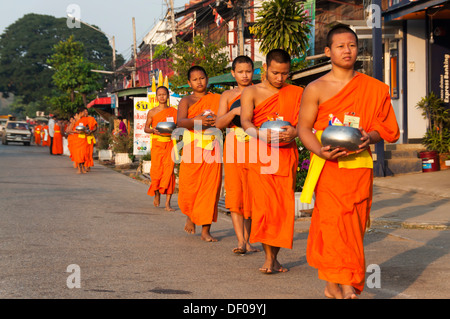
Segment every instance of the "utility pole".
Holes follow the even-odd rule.
[[[246,0],[242,0],[238,8],[237,24],[238,30],[238,55],[244,55],[244,46],[245,42],[244,37],[244,32],[245,28],[244,27],[245,13],[244,8],[246,4]]]
[[[171,19],[172,37],[172,42],[174,46],[177,42],[176,37],[176,26],[174,12],[174,1],[172,0],[170,0],[170,11]]]
[[[133,16],[132,20],[133,28],[133,45],[134,63],[134,67],[132,75],[133,88],[134,86],[135,88],[136,80],[137,62],[137,56],[136,37],[136,32],[135,23],[135,19]]]
[[[116,76],[116,53],[115,42],[115,38],[113,35],[112,39],[113,53],[112,61],[113,75],[113,85],[114,91],[116,88],[116,83],[117,85]]]

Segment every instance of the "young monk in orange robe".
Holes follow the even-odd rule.
[[[237,126],[232,122],[234,118],[240,116],[240,106],[230,110],[232,104],[240,99],[242,91],[247,87],[252,84],[253,70],[254,72],[253,62],[248,56],[239,56],[233,60],[231,74],[236,79],[237,87],[222,93],[217,116],[216,127],[220,129],[228,128],[224,146],[223,163],[225,178],[224,182],[225,192],[225,205],[230,211],[234,229],[238,240],[238,246],[232,250],[234,253],[243,254],[248,251],[253,252],[260,251],[254,247],[249,242],[251,227],[251,209],[250,205],[251,199],[249,191],[248,180],[249,144],[248,142],[249,136],[245,134],[242,128]]]
[[[298,134],[304,145],[313,153],[307,179],[300,199],[308,203],[315,189],[315,203],[307,245],[307,260],[310,265],[318,269],[319,278],[326,281],[325,295],[330,298],[356,299],[363,289],[365,281],[365,263],[363,241],[372,201],[373,163],[368,144],[375,144],[383,139],[392,143],[399,138],[399,130],[391,103],[388,86],[377,80],[353,70],[357,55],[358,41],[356,34],[346,26],[338,26],[329,31],[325,54],[331,58],[332,68],[330,72],[308,85],[303,96],[299,117]],[[339,147],[331,151],[329,146],[321,144],[319,137],[322,131],[328,126],[330,113],[334,115],[343,125],[351,120],[357,123],[362,133],[360,149],[353,155]],[[313,127],[317,133],[312,132]]]
[[[252,226],[250,242],[262,242],[265,254],[265,262],[260,269],[261,273],[285,272],[289,270],[280,264],[277,257],[281,247],[292,249],[295,213],[294,185],[298,160],[298,152],[295,141],[298,112],[303,88],[286,84],[290,68],[290,57],[288,53],[279,49],[270,51],[267,55],[265,68],[267,77],[262,83],[246,88],[243,92],[241,98],[241,123],[247,134],[258,138],[258,150],[251,145],[250,156],[256,155],[256,163],[250,161],[248,178],[253,198],[252,203]],[[269,131],[257,129],[271,117],[290,122],[292,124],[283,127],[286,131],[281,133],[277,136]],[[270,159],[268,164],[261,154],[267,154]]]
[[[39,122],[35,127],[34,135],[35,139],[35,143],[37,146],[41,146],[41,132],[42,126]]]
[[[84,111],[82,108],[78,114],[79,119],[74,122],[72,134],[75,136],[71,140],[71,145],[72,143],[71,150],[72,160],[75,164],[77,169],[77,174],[86,173],[85,163],[88,159],[88,152],[89,152],[88,148],[87,135],[85,132],[76,130],[76,127],[81,125],[86,127],[87,122],[87,118],[83,117]]]
[[[63,154],[63,139],[62,134],[61,123],[60,121],[56,121],[54,128],[54,133],[52,150],[52,154],[58,155]]]
[[[158,207],[160,203],[160,198],[161,194],[166,194],[165,210],[170,211],[174,211],[170,204],[170,201],[175,188],[174,161],[172,157],[173,143],[170,136],[161,136],[159,131],[155,128],[159,122],[172,122],[176,123],[177,115],[177,109],[168,106],[169,91],[165,86],[161,86],[156,89],[156,95],[159,105],[148,112],[147,119],[144,130],[147,133],[153,134],[151,149],[151,164],[150,172],[151,184],[147,194],[154,197],[154,206]]]
[[[93,156],[93,152],[94,146],[96,142],[95,139],[94,134],[97,130],[98,124],[94,117],[90,116],[89,116],[87,108],[83,108],[83,115],[85,123],[89,128],[89,132],[86,136],[86,139],[88,148],[87,159],[84,165],[87,172],[89,172],[90,168],[94,166]]]
[[[217,221],[218,205],[222,175],[221,164],[222,159],[219,140],[212,133],[216,134],[218,130],[214,128],[219,102],[220,94],[207,93],[207,75],[205,70],[198,66],[193,66],[188,72],[188,82],[194,93],[181,99],[179,103],[177,116],[178,126],[187,129],[183,137],[184,146],[180,166],[178,203],[181,210],[187,217],[185,227],[187,233],[195,234],[195,225],[202,225],[201,239],[210,242],[218,241],[210,233],[211,223]]]

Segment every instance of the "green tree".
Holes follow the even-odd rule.
[[[6,97],[10,94],[23,96],[23,103],[37,102],[40,106],[41,110],[45,110],[48,106],[43,96],[50,96],[55,87],[52,81],[53,70],[49,67],[47,61],[53,53],[52,49],[58,42],[67,40],[72,35],[75,40],[84,44],[83,56],[87,61],[101,65],[104,69],[111,70],[112,60],[112,49],[105,35],[84,25],[79,28],[68,28],[66,18],[56,18],[48,15],[28,14],[9,25],[0,37],[0,92],[4,93]],[[124,60],[121,55],[117,55],[117,65],[121,65]]]
[[[208,77],[211,77],[225,73],[229,60],[228,55],[219,51],[224,45],[223,43],[219,44],[211,43],[206,44],[201,36],[195,36],[192,42],[188,42],[180,41],[171,49],[171,53],[173,60],[170,67],[174,70],[175,74],[171,79],[174,88],[172,89],[176,92],[186,91],[186,88],[182,88],[180,87],[187,84],[187,72],[189,68],[195,65],[201,66],[206,70]]]
[[[300,57],[307,51],[308,45],[308,36],[311,27],[310,20],[304,10],[300,2],[289,0],[272,0],[263,2],[262,8],[258,13],[256,23],[250,28],[250,32],[256,36],[261,42],[260,50],[266,54],[273,49],[283,49],[289,53],[292,57]]]
[[[55,94],[49,100],[60,112],[65,114],[71,111],[75,111],[76,107],[80,105],[80,100],[75,98],[77,93],[81,96],[82,105],[86,105],[88,95],[102,88],[101,76],[97,73],[91,72],[92,69],[98,69],[102,67],[86,60],[83,56],[84,46],[81,42],[74,41],[73,35],[65,41],[62,41],[54,46],[54,54],[46,61],[55,71],[52,77],[53,81],[57,88],[62,92],[59,96]]]

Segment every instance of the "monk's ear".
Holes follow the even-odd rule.
[[[325,55],[328,57],[332,56],[331,55],[331,51],[329,47],[327,45],[324,50]]]

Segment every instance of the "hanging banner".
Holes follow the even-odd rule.
[[[150,150],[150,134],[145,133],[144,130],[147,118],[147,114],[150,109],[150,106],[148,98],[140,98],[134,97],[134,140],[133,155],[143,155],[147,154]]]

